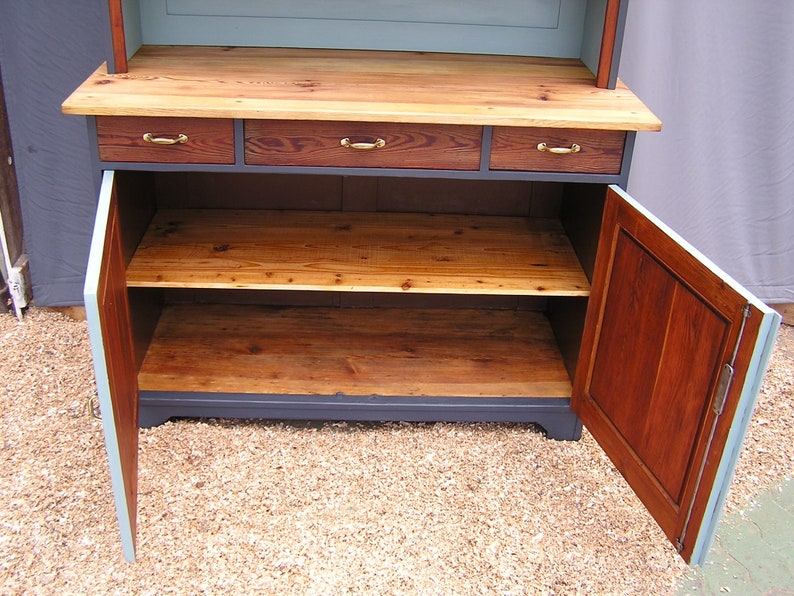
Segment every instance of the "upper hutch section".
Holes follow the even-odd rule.
[[[361,0],[109,0],[114,41],[114,56],[109,60],[110,72],[127,72],[127,61],[144,45],[167,46],[224,46],[331,49],[386,50],[420,52],[504,55],[578,59],[597,77],[597,87],[615,88],[618,57],[627,0]]]
[[[276,0],[272,1],[244,0],[110,0],[108,5],[114,48],[112,60],[99,69],[62,104],[64,113],[97,116],[157,116],[259,120],[288,120],[374,122],[639,131],[660,130],[661,122],[615,75],[627,0],[402,0]]]

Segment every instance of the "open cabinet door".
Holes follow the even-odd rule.
[[[138,401],[137,377],[130,329],[129,306],[125,279],[126,265],[123,253],[113,172],[105,172],[102,183],[86,278],[84,294],[97,387],[114,496],[125,558],[130,561],[134,560],[137,504]]]
[[[617,187],[609,187],[582,346],[575,376],[572,407],[687,562],[700,565],[706,558],[781,318],[735,283]]]

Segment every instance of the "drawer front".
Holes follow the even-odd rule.
[[[490,161],[490,170],[514,170],[556,172],[615,174],[620,174],[626,135],[624,131],[585,130],[575,129],[501,127],[495,127],[493,133],[493,137]]]
[[[482,128],[478,126],[379,123],[292,121],[250,120],[245,122],[245,160],[247,164],[258,165],[371,168],[409,168],[467,170],[479,170]]]
[[[100,161],[208,164],[235,164],[233,120],[228,119],[214,119],[151,117],[96,117]]]

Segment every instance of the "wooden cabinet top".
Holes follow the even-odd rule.
[[[108,74],[105,66],[99,68],[63,103],[63,113],[89,115],[154,116],[429,123],[574,128],[639,131],[661,130],[661,122],[620,80],[614,90],[593,87],[593,74],[576,59],[376,51],[178,46],[144,46],[129,62],[128,73]]]

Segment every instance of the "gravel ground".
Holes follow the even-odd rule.
[[[0,403],[0,594],[333,593],[659,594],[668,592],[687,569],[588,433],[579,442],[554,442],[525,425],[465,424],[306,425],[245,421],[179,421],[141,432],[138,561],[128,565],[121,558],[100,422],[86,413],[94,385],[85,324],[47,310],[31,309],[22,325],[12,315],[0,315],[2,389]],[[794,424],[794,329],[784,328],[728,501],[729,511],[744,508],[758,492],[793,476],[794,446],[789,433]]]

